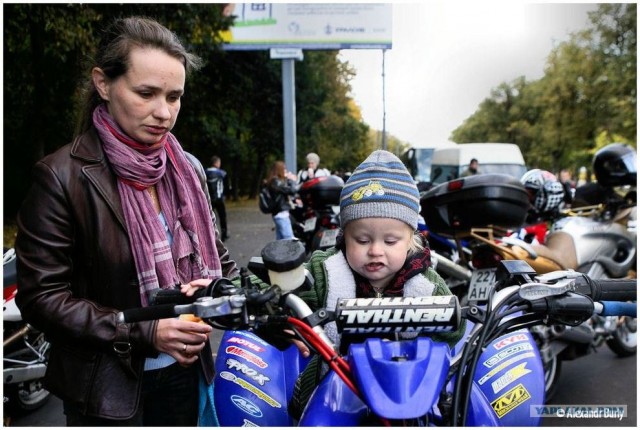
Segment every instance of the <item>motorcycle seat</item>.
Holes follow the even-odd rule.
[[[577,269],[577,257],[574,244],[573,239],[569,234],[561,231],[558,231],[548,235],[545,245],[532,245],[532,247],[538,255],[538,256],[552,261],[559,265],[563,269]]]

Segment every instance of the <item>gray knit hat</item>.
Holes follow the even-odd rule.
[[[405,222],[413,229],[417,229],[420,207],[418,189],[413,179],[402,162],[392,153],[378,149],[356,168],[341,191],[340,202],[340,220],[342,229],[350,222],[358,219],[375,217],[396,219]]]

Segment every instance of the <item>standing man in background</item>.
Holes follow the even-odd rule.
[[[460,177],[465,177],[474,175],[479,174],[478,167],[478,160],[474,158],[473,157],[470,161],[468,168],[464,171],[462,173]]]
[[[215,154],[211,159],[211,167],[206,169],[207,183],[211,200],[212,206],[217,213],[221,230],[221,240],[225,241],[228,237],[226,209],[224,198],[225,194],[229,189],[228,179],[226,171],[221,169],[221,158]]]

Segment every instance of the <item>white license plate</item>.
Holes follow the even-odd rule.
[[[322,237],[318,246],[322,248],[327,247],[331,247],[335,245],[336,243],[336,238],[338,234],[339,230],[340,229],[329,229],[322,232]]]
[[[470,282],[469,294],[468,297],[469,301],[487,301],[489,297],[489,294],[495,282],[495,277],[496,269],[492,268],[493,269],[482,269],[474,270]]]
[[[313,217],[306,220],[304,226],[304,232],[311,232],[315,230],[316,222],[317,224],[317,217]]]

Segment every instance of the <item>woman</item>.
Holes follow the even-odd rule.
[[[180,288],[187,295],[218,277],[237,277],[237,268],[215,232],[213,214],[205,192],[204,168],[183,150],[171,130],[175,124],[188,72],[199,67],[199,59],[186,51],[174,34],[155,21],[136,17],[116,20],[103,35],[88,82],[84,109],[74,141],[34,165],[34,181],[19,213],[16,246],[18,258],[18,291],[16,301],[25,320],[46,333],[52,344],[45,381],[46,387],[63,400],[68,426],[195,426],[198,418],[198,385],[201,375],[210,384],[214,368],[208,338],[211,326],[175,318],[129,324],[117,323],[116,316],[120,310],[148,305],[150,293],[158,288]]]
[[[276,229],[276,240],[285,239],[292,239],[294,236],[289,212],[292,208],[291,200],[297,191],[296,175],[286,171],[285,163],[278,159],[273,165],[265,181],[277,203],[277,211],[273,214],[273,218]]]

